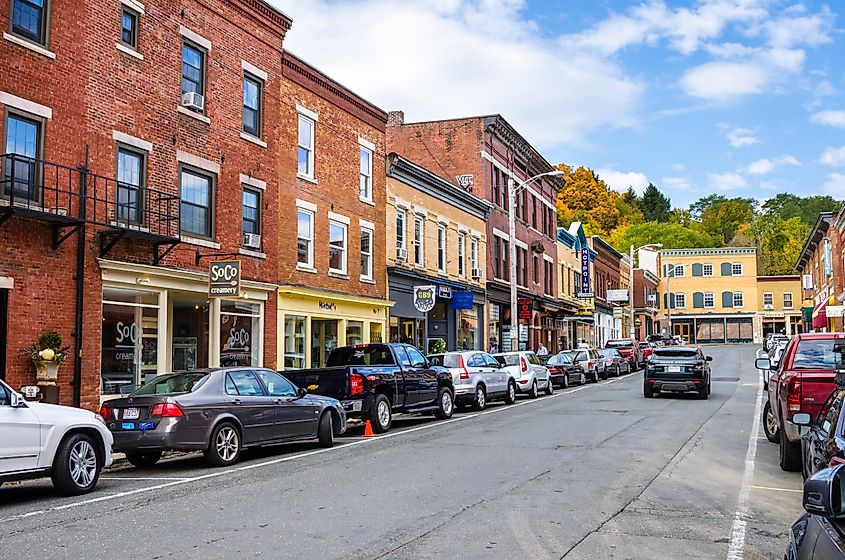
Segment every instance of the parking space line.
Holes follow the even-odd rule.
[[[456,422],[489,414],[512,410],[517,407],[545,402],[553,398],[591,388],[606,386],[617,381],[630,379],[636,376],[627,375],[590,385],[583,385],[576,388],[558,392],[544,398],[523,400],[514,404],[460,416],[399,431],[393,432],[338,445],[331,448],[323,448],[242,466],[216,471],[193,477],[174,479],[164,483],[95,497],[0,519],[0,524],[12,521],[57,511],[61,511],[112,500],[215,478],[313,456],[343,449],[349,447],[366,444],[423,430],[433,429]],[[163,477],[158,480],[168,480]]]
[[[98,478],[101,480],[129,480],[144,481],[167,480],[189,480],[191,477],[116,477],[104,477],[102,476]]]
[[[794,489],[780,488],[761,486],[751,486],[751,488],[756,489],[773,491],[786,492],[799,493],[803,493],[803,489]]]

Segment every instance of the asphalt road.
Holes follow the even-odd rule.
[[[800,512],[801,475],[781,472],[777,465],[777,448],[765,440],[758,419],[762,395],[757,371],[753,368],[756,346],[721,346],[705,348],[713,357],[713,393],[707,402],[688,397],[643,398],[640,373],[531,400],[521,398],[515,406],[494,405],[482,413],[460,413],[444,423],[425,416],[398,420],[390,434],[364,439],[359,428],[344,436],[335,448],[324,451],[311,444],[284,446],[245,453],[241,463],[229,470],[206,469],[198,455],[165,460],[152,469],[118,468],[104,473],[97,492],[81,498],[56,498],[47,480],[0,487],[0,541],[3,551],[27,558],[196,558],[443,559],[448,558],[561,559],[783,558],[787,528]]]

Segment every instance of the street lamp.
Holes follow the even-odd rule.
[[[509,197],[509,206],[508,217],[509,221],[510,285],[511,313],[511,351],[518,351],[519,334],[518,327],[517,294],[516,241],[516,221],[515,210],[517,193],[526,188],[531,183],[543,177],[559,177],[564,175],[564,171],[555,170],[536,175],[515,185],[513,177],[509,177],[508,183]]]
[[[630,266],[629,289],[630,324],[630,336],[633,340],[635,336],[634,316],[635,314],[634,307],[634,297],[633,293],[634,287],[634,255],[643,249],[660,248],[664,247],[662,243],[650,243],[636,248],[632,243],[630,246]]]

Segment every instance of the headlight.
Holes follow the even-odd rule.
[[[105,420],[100,414],[96,413],[94,413],[95,418],[99,421],[105,425],[106,424]]]

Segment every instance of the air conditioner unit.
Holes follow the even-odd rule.
[[[181,103],[182,106],[193,110],[200,111],[200,112],[204,110],[204,96],[198,93],[194,92],[186,92],[182,94]]]
[[[261,249],[261,235],[252,233],[243,233],[243,245],[250,248]]]
[[[479,268],[473,268],[471,271],[472,278],[477,280],[481,278],[482,276],[482,270]]]
[[[406,261],[408,256],[407,249],[403,247],[399,247],[398,249],[397,247],[397,259],[401,261]]]

